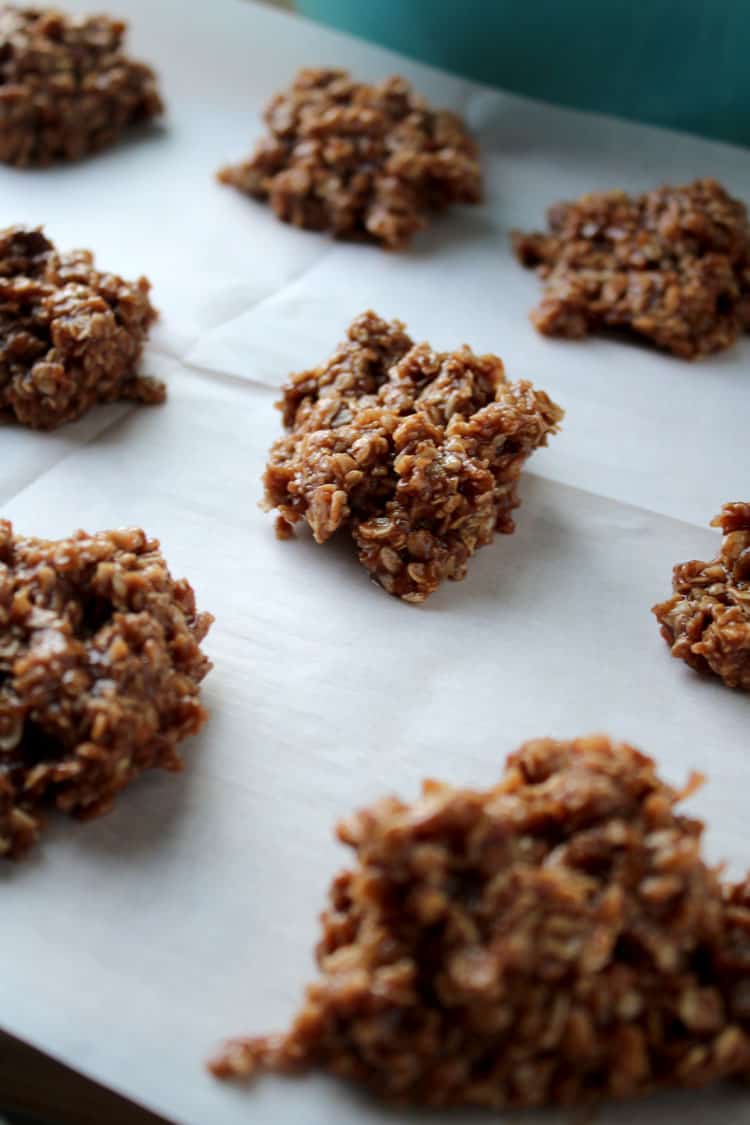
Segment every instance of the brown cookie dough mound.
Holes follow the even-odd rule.
[[[747,885],[725,888],[700,856],[702,823],[675,813],[675,803],[700,782],[694,776],[681,795],[658,779],[652,759],[600,735],[571,742],[533,741],[510,756],[502,783],[483,793],[428,780],[413,805],[388,798],[339,825],[338,837],[356,852],[357,865],[334,878],[317,953],[321,977],[308,988],[303,1008],[286,1035],[230,1041],[211,1065],[218,1076],[243,1076],[259,1069],[290,1071],[315,1066],[366,1085],[389,1100],[439,1106],[531,1107],[552,1103],[573,1104],[640,1094],[668,1085],[696,1086],[750,1070],[750,896]]]
[[[710,562],[692,561],[676,565],[673,572],[674,597],[653,607],[652,611],[661,625],[661,632],[675,657],[682,659],[697,670],[714,672],[730,687],[750,691],[750,503],[735,502],[724,505],[721,514],[711,522],[722,529],[724,536],[719,556]]]
[[[199,703],[199,685],[211,666],[199,647],[213,620],[211,615],[197,613],[192,589],[186,580],[173,581],[156,541],[133,529],[89,535],[80,531],[67,540],[51,541],[14,536],[10,523],[0,520],[0,855],[18,858],[36,841],[46,809],[56,808],[85,820],[108,810],[117,793],[147,768],[182,769],[177,743],[200,728],[207,715]]]
[[[519,505],[517,483],[524,461],[557,430],[564,411],[528,382],[507,383],[501,360],[491,355],[477,356],[466,346],[453,353],[436,353],[426,344],[414,345],[399,321],[385,322],[369,311],[352,321],[347,338],[324,366],[292,376],[280,404],[289,434],[273,444],[264,479],[266,508],[280,510],[279,535],[287,537],[293,523],[305,517],[318,543],[323,543],[340,527],[350,530],[363,565],[388,592],[411,602],[422,602],[445,579],[460,580],[465,576],[469,558],[481,546],[492,541],[495,531],[513,532],[512,510]]]
[[[143,277],[132,283],[95,269],[91,252],[84,250],[59,253],[39,229],[12,227],[0,232],[0,416],[9,415],[33,429],[50,430],[80,417],[95,404],[125,399],[148,403],[162,403],[166,393],[163,383],[135,374],[150,325],[158,315],[149,300],[150,283]]]
[[[587,194],[576,202],[555,204],[548,213],[549,232],[512,235],[515,252],[524,266],[536,266],[544,284],[541,304],[531,316],[540,333],[579,339],[599,327],[625,328],[682,358],[692,359],[730,347],[750,325],[750,228],[744,204],[730,196],[716,180],[704,179],[683,187],[665,186],[634,198],[621,191]]]
[[[274,96],[264,115],[271,134],[261,140],[247,162],[220,170],[219,179],[258,199],[268,200],[279,218],[300,227],[331,232],[335,237],[364,237],[390,248],[400,248],[426,224],[428,215],[457,203],[478,203],[481,196],[481,177],[477,148],[459,117],[447,111],[431,109],[403,78],[391,77],[373,86],[354,82],[346,71],[330,69],[302,69],[290,89]]]
[[[128,126],[151,119],[163,110],[152,69],[127,58],[121,50],[126,24],[101,15],[84,18],[70,17],[56,10],[0,6],[0,161],[20,166],[45,166],[57,161],[74,160],[113,144]]]

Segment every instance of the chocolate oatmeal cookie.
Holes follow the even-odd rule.
[[[720,514],[712,522],[712,526],[719,526],[724,534],[719,556],[710,562],[692,561],[676,565],[673,572],[673,597],[653,607],[652,611],[661,625],[661,632],[671,649],[672,655],[687,662],[694,669],[715,673],[730,687],[750,691],[750,503],[735,502],[724,505]]]
[[[514,250],[523,265],[537,267],[544,284],[541,303],[531,316],[540,333],[577,339],[600,327],[627,329],[681,358],[693,359],[730,347],[750,325],[750,228],[745,205],[728,194],[716,180],[704,179],[683,187],[665,186],[634,198],[621,191],[589,194],[573,203],[556,203],[548,213],[549,231],[513,235]]]
[[[182,769],[177,743],[200,729],[207,715],[199,702],[199,685],[211,666],[199,646],[214,619],[196,611],[194,595],[188,582],[171,578],[157,541],[134,529],[89,535],[80,531],[67,540],[51,541],[15,536],[9,522],[0,520],[0,856],[19,858],[36,841],[46,810],[56,808],[84,820],[108,811],[117,793],[147,768]]]
[[[496,531],[513,532],[512,510],[519,505],[516,485],[525,460],[557,430],[564,411],[528,382],[507,383],[501,359],[491,355],[477,356],[466,346],[453,353],[436,353],[426,344],[414,345],[399,321],[388,323],[368,311],[351,323],[346,339],[323,366],[294,375],[284,389],[280,405],[288,433],[272,446],[264,479],[266,508],[280,510],[279,534],[288,537],[292,524],[304,517],[319,544],[344,527],[354,539],[362,564],[385,590],[409,602],[422,602],[444,579],[459,580],[465,576],[469,558],[481,546],[492,541]]]
[[[74,160],[113,144],[128,126],[152,119],[163,111],[153,70],[124,56],[121,45],[127,25],[102,15],[85,18],[69,17],[60,11],[0,5],[0,160],[18,166],[45,166],[57,161]]]
[[[80,417],[95,404],[123,399],[159,404],[166,397],[163,383],[135,374],[149,327],[157,315],[149,300],[149,282],[143,277],[132,283],[95,268],[92,254],[84,249],[59,253],[39,229],[12,227],[0,232],[0,420],[5,414],[34,429],[49,430]]]
[[[290,89],[276,95],[266,109],[265,119],[270,131],[246,162],[220,170],[219,179],[256,198],[269,201],[279,218],[300,227],[329,232],[338,238],[363,237],[391,248],[401,248],[426,222],[430,212],[441,211],[456,203],[478,203],[481,195],[481,176],[477,150],[462,121],[452,112],[431,109],[403,78],[391,77],[373,86],[354,82],[346,71],[330,69],[301,69]]]
[[[653,761],[634,749],[599,736],[568,742],[534,740],[509,757],[501,784],[483,793],[428,780],[413,805],[387,798],[338,825],[338,837],[356,853],[356,864],[333,879],[317,952],[320,978],[307,989],[304,1005],[287,1034],[230,1041],[211,1065],[218,1076],[244,1076],[259,1070],[293,1071],[315,1066],[367,1086],[390,1101],[437,1106],[531,1107],[554,1103],[571,1105],[641,1094],[665,1086],[697,1086],[750,1069],[750,884],[725,885],[701,857],[702,823],[675,812],[675,804],[701,780],[693,775],[682,794],[659,780]]]

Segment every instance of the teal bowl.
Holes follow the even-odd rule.
[[[501,88],[577,108],[622,116],[693,132],[746,145],[750,144],[750,0],[402,0],[295,0],[298,10],[311,18],[393,48],[424,61]]]

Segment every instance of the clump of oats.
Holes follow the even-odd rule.
[[[362,564],[385,590],[409,602],[420,603],[445,579],[462,580],[473,552],[492,541],[496,531],[513,532],[512,510],[518,506],[517,484],[523,466],[530,454],[556,432],[564,411],[528,382],[508,383],[499,357],[475,354],[466,346],[452,353],[437,353],[426,344],[414,345],[399,321],[387,322],[367,311],[351,323],[346,339],[323,366],[293,376],[284,389],[281,406],[288,433],[272,445],[264,479],[266,508],[280,511],[279,535],[287,538],[292,524],[304,517],[320,544],[341,528],[352,534]]]
[[[701,857],[702,823],[676,812],[675,804],[701,781],[694,775],[681,794],[659,779],[654,761],[629,746],[598,736],[563,742],[545,739],[528,743],[510,757],[501,783],[484,792],[428,781],[413,804],[389,797],[338,825],[338,835],[355,853],[354,865],[333,879],[317,952],[320,974],[287,1034],[230,1041],[211,1066],[219,1076],[241,1076],[265,1069],[284,1071],[317,1067],[367,1086],[390,1101],[438,1106],[527,1107],[638,1095],[665,1086],[696,1086],[750,1070],[750,884],[724,885]]]

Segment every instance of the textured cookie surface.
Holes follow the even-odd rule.
[[[394,76],[374,86],[356,82],[343,70],[309,69],[300,71],[290,89],[275,96],[264,114],[269,131],[246,162],[220,170],[219,179],[250,195],[268,201],[279,218],[300,227],[330,232],[333,236],[366,238],[391,248],[401,247],[428,221],[429,214],[459,203],[478,203],[481,193],[481,176],[476,147],[461,120],[451,112],[433,109],[402,79]]]
[[[589,194],[572,203],[558,203],[550,209],[548,231],[513,235],[516,254],[525,266],[536,266],[544,284],[541,303],[531,316],[540,333],[577,339],[598,328],[625,329],[682,358],[693,359],[730,347],[750,326],[750,228],[745,205],[728,194],[715,180],[705,179],[683,187],[665,186],[634,198],[621,191]]]
[[[0,5],[0,160],[18,166],[45,166],[55,162],[76,160],[114,143],[129,126],[149,120],[161,113],[163,108],[152,69],[127,57],[121,47],[127,25],[102,14],[85,18],[70,17],[57,10]]]
[[[673,597],[653,607],[653,612],[662,627],[661,631],[673,654],[699,671],[709,671],[720,677],[728,686],[750,691],[750,503],[735,502],[724,505],[721,512],[711,523],[725,532],[718,557],[708,562],[693,560],[675,566],[673,574]]]
[[[444,579],[461,580],[474,551],[493,540],[496,531],[513,531],[512,510],[518,506],[517,482],[526,459],[556,431],[564,412],[529,382],[508,383],[501,361],[494,355],[475,355],[467,346],[451,353],[437,353],[426,344],[414,345],[399,321],[387,322],[367,311],[350,325],[346,339],[323,366],[295,375],[285,387],[281,405],[288,434],[272,446],[265,476],[265,504],[281,512],[280,534],[289,535],[292,524],[304,517],[320,544],[341,528],[352,534],[362,564],[385,590],[410,602],[422,602]]]
[[[531,741],[510,757],[501,783],[488,791],[461,790],[438,782],[425,782],[422,796],[411,804],[389,797],[339,825],[338,835],[355,852],[355,863],[333,881],[317,950],[320,972],[288,1034],[229,1042],[212,1067],[219,1076],[246,1075],[258,1069],[295,1070],[317,1065],[338,1076],[365,1084],[386,1099],[434,1106],[477,1105],[496,1108],[588,1103],[597,1099],[641,1094],[663,1086],[696,1086],[750,1069],[750,893],[747,885],[723,885],[701,858],[701,823],[674,811],[680,795],[659,779],[653,761],[627,745],[594,736],[570,742]]]
[[[12,227],[0,232],[0,420],[4,414],[31,428],[49,430],[78,418],[96,404],[126,399],[147,403],[163,402],[166,392],[162,382],[138,375],[137,369],[149,328],[157,315],[149,299],[149,282],[143,277],[132,283],[96,268],[90,251],[59,252],[39,229]]]
[[[196,612],[194,594],[188,582],[171,578],[157,541],[134,529],[106,532],[91,536],[80,531],[68,539],[52,541],[16,536],[9,522],[0,520],[0,854],[17,859],[35,842],[48,809],[55,808],[86,819],[107,811],[118,792],[148,768],[181,769],[178,742],[199,729],[207,716],[199,701],[199,686],[211,665],[199,647],[211,624],[211,615]]]

